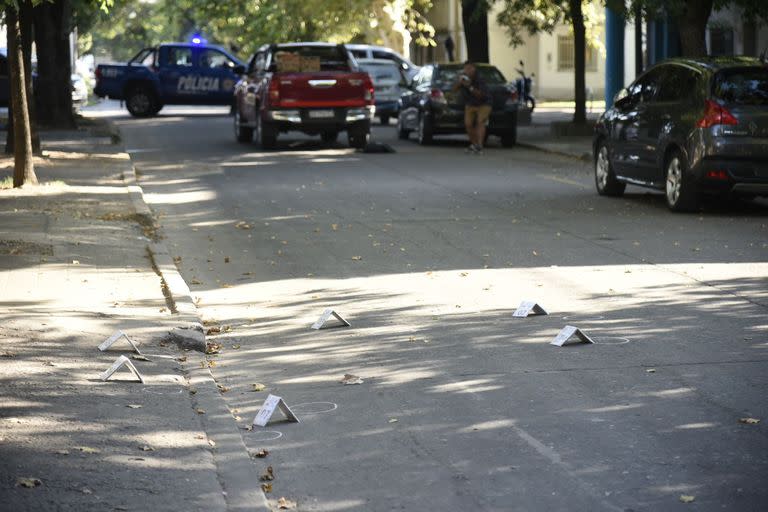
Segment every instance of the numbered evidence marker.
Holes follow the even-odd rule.
[[[591,338],[575,326],[566,325],[550,344],[561,347],[574,337],[579,339],[581,342],[586,343],[593,344],[594,342]]]
[[[253,425],[258,426],[265,427],[274,413],[275,408],[279,408],[288,421],[299,423],[299,419],[290,409],[281,397],[269,394],[254,419]]]
[[[336,312],[331,308],[325,310],[318,320],[310,328],[317,330],[321,329],[331,316],[334,316],[342,325],[348,327],[352,325]]]
[[[133,341],[122,330],[118,330],[111,336],[98,346],[99,351],[104,351],[108,349],[115,343],[122,338],[125,338],[137,354],[142,355],[140,351]]]
[[[523,301],[518,307],[513,314],[512,317],[524,318],[531,315],[547,315],[548,313],[539,305],[535,302],[531,301]]]
[[[101,380],[106,381],[120,368],[124,366],[136,377],[139,382],[144,383],[144,379],[133,364],[125,355],[120,355],[116,360],[109,369],[100,375]]]

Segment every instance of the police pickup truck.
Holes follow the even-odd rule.
[[[143,49],[125,65],[99,65],[96,70],[96,85],[93,92],[98,96],[125,101],[129,113],[136,117],[148,117],[157,114],[165,104],[200,105],[232,105],[234,87],[245,69],[240,61],[218,46],[204,44],[169,43]]]

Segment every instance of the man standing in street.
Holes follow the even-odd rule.
[[[461,91],[465,107],[465,126],[470,142],[467,152],[482,154],[486,131],[486,127],[492,110],[491,95],[487,86],[480,78],[474,63],[467,61],[464,65],[462,73],[453,87],[453,91]]]

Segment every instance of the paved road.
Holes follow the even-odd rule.
[[[660,195],[630,188],[624,199],[602,199],[594,193],[588,164],[523,149],[489,148],[483,157],[465,155],[460,140],[443,141],[428,149],[394,139],[394,129],[376,128],[375,137],[393,145],[397,154],[362,154],[299,136],[284,137],[277,152],[235,143],[229,118],[216,111],[169,111],[152,120],[117,119],[151,205],[159,215],[169,243],[208,323],[221,325],[223,349],[212,372],[229,391],[222,394],[242,428],[249,424],[266,394],[250,391],[256,381],[294,406],[301,424],[280,422],[242,433],[249,450],[268,449],[276,477],[270,499],[286,495],[310,511],[469,510],[765,510],[768,506],[768,397],[768,202],[710,206],[703,214],[672,215]],[[548,343],[566,323],[583,328],[598,343],[557,348]],[[334,307],[352,323],[352,328],[314,331],[308,327],[326,307]],[[550,315],[513,319],[510,313],[524,299],[538,300]],[[346,372],[362,377],[364,384],[344,386],[339,382]],[[756,426],[738,423],[745,416],[764,420]],[[680,495],[695,496],[694,504],[681,503]]]

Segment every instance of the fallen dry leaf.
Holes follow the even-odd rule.
[[[354,261],[358,261],[362,260],[362,257],[360,256],[353,256],[350,258]]]
[[[224,263],[230,263],[230,257],[226,256],[224,258]]]
[[[16,486],[19,487],[32,488],[37,487],[42,485],[42,481],[37,478],[27,477],[17,478]]]
[[[264,384],[260,383],[253,383],[252,386],[252,391],[257,392],[265,391],[266,387]]]
[[[86,487],[82,487],[84,488],[80,489],[83,494],[89,495],[93,494],[93,491]]]
[[[217,387],[221,393],[225,393],[229,391],[230,391],[231,388],[228,387],[223,385],[217,384]]]
[[[213,327],[209,327],[206,331],[206,335],[208,335],[217,334],[221,332],[221,327],[219,326],[211,326]]]
[[[297,503],[284,497],[280,497],[278,501],[278,509],[294,509],[297,507]]]
[[[270,483],[262,483],[261,486],[262,491],[265,493],[271,493],[272,491],[272,484]]]
[[[199,280],[194,278],[190,280],[190,284],[197,285],[202,285],[203,283]]]
[[[56,450],[54,453],[58,455],[68,455],[70,451],[63,449],[59,450]]]
[[[231,348],[236,350],[241,348],[241,345],[239,344],[233,344],[235,345],[231,345]]]
[[[139,449],[146,452],[152,451],[156,450],[154,448],[148,445],[142,445],[144,446],[140,446]]]
[[[96,454],[101,452],[99,449],[86,446],[79,446],[81,447],[76,447],[77,450],[83,453]]]
[[[252,229],[252,226],[244,221],[240,221],[235,224],[235,228],[247,230],[248,229]]]
[[[655,373],[656,371],[656,369],[654,368],[648,368],[647,370],[646,368],[646,373]]]
[[[265,473],[264,473],[260,476],[260,480],[265,482],[268,481],[273,481],[275,477],[274,472],[272,466],[268,466],[266,469]]]
[[[748,417],[744,417],[739,419],[739,423],[751,425],[755,425],[760,423],[761,420],[756,418]]]
[[[689,495],[684,495],[684,494],[679,496],[679,501],[683,503],[691,503],[695,501],[695,496]]]
[[[350,385],[361,384],[364,382],[362,378],[358,376],[351,374],[345,374],[341,381],[340,382],[345,385]]]
[[[204,409],[200,408],[195,408],[195,412],[200,415],[206,414],[206,411]]]
[[[17,354],[13,352],[7,351],[2,351],[4,352],[0,352],[0,357],[5,358],[13,358],[17,357]]]
[[[126,407],[133,409],[138,409],[143,407],[142,405],[136,404],[128,404]]]
[[[208,439],[208,443],[211,447],[215,447],[216,445],[215,441],[211,439]]]
[[[265,449],[261,449],[255,453],[255,457],[260,458],[264,458],[268,456],[269,455],[269,451]]]
[[[388,420],[388,423],[394,423],[398,422],[398,419],[394,418],[392,418]]]
[[[208,354],[214,354],[219,353],[222,347],[222,343],[212,342],[208,342],[206,345],[205,353]]]
[[[134,354],[130,356],[133,360],[144,361],[150,361],[150,359],[143,355],[138,354]]]

